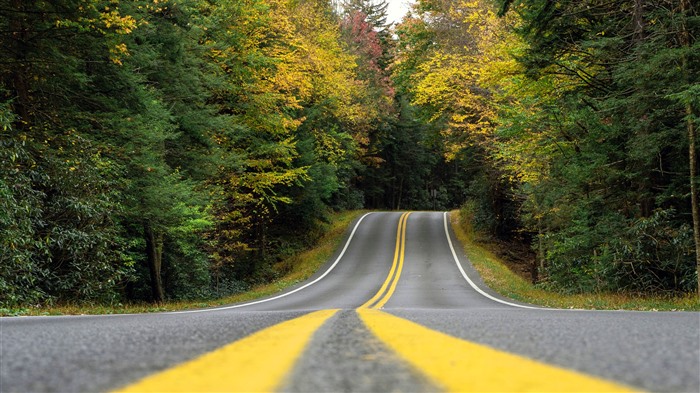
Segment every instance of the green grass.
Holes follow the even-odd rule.
[[[695,293],[680,297],[657,296],[653,295],[641,296],[622,293],[568,294],[563,294],[542,289],[512,271],[492,252],[494,245],[478,241],[478,237],[467,221],[462,219],[458,210],[450,213],[452,228],[464,248],[465,253],[486,284],[492,289],[506,297],[523,302],[546,307],[576,309],[664,311],[700,311],[700,301]]]
[[[6,309],[0,308],[0,316],[47,315],[81,315],[146,313],[214,307],[249,301],[272,295],[309,278],[330,258],[339,245],[347,228],[355,218],[364,213],[363,211],[349,211],[334,214],[328,229],[318,241],[314,247],[291,257],[275,265],[273,269],[284,273],[279,279],[267,284],[257,286],[246,292],[219,299],[188,301],[170,301],[157,305],[148,303],[136,304],[128,304],[112,306],[81,304],[65,304],[48,307],[28,307],[16,309]]]

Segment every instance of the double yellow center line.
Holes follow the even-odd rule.
[[[397,230],[395,251],[392,266],[386,279],[378,292],[368,301],[358,308],[360,309],[369,308],[381,309],[391,297],[395,291],[397,285],[402,271],[404,263],[406,236],[406,223],[410,212],[406,212],[401,215]]]

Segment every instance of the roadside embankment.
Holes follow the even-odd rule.
[[[495,249],[496,245],[478,240],[479,236],[472,228],[470,223],[461,216],[460,211],[457,210],[450,212],[450,221],[455,234],[464,248],[464,252],[485,283],[492,289],[504,296],[515,300],[545,307],[575,309],[618,310],[661,311],[700,311],[700,301],[695,293],[680,297],[671,297],[651,294],[642,296],[622,293],[603,293],[563,294],[546,290],[537,286],[510,270],[507,266],[496,254]]]

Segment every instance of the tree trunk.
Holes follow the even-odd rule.
[[[399,189],[398,198],[395,210],[400,210],[401,208],[402,196],[403,192],[403,188],[404,178],[402,177],[400,178]]]
[[[685,104],[686,123],[689,146],[689,168],[691,195],[691,205],[693,224],[693,234],[695,246],[696,258],[697,286],[697,294],[700,299],[700,208],[698,205],[697,180],[696,130],[694,120],[696,114],[691,102]],[[682,46],[688,48],[691,46],[691,38],[687,28],[686,21],[689,15],[691,8],[690,0],[680,0],[680,8],[682,15],[682,19],[680,35],[680,41]],[[687,56],[684,55],[682,59],[682,67],[687,79],[689,79],[689,68]]]
[[[259,236],[260,258],[260,262],[265,261],[267,254],[266,246],[267,238],[266,236],[267,232],[266,219],[262,219],[259,226]]]
[[[536,285],[544,275],[545,263],[545,256],[544,233],[542,227],[542,219],[538,217],[538,233],[537,237],[538,241],[538,249],[537,256],[534,262],[533,267],[532,282]]]
[[[695,125],[692,119],[694,114],[691,104],[686,104],[687,121],[686,119],[689,142],[689,157],[690,175],[691,197],[691,203],[693,223],[693,234],[695,246],[696,257],[697,287],[698,297],[700,297],[700,208],[698,205],[697,182],[697,168],[696,145],[696,136]]]
[[[698,277],[697,288],[699,298],[700,296],[700,208],[698,205],[697,184],[696,180],[697,176],[697,168],[696,145],[695,141],[696,137],[695,126],[692,120],[693,111],[692,107],[689,103],[686,107],[686,113],[688,116],[687,125],[687,129],[689,141],[689,154],[691,193],[691,200],[693,223],[693,233],[696,255],[696,270]]]
[[[645,25],[644,20],[644,7],[643,0],[635,0],[634,3],[633,15],[634,31],[634,37],[633,39],[636,44],[643,40],[644,36],[644,29]]]
[[[146,243],[147,260],[150,273],[152,294],[154,302],[161,303],[164,301],[164,289],[161,274],[163,247],[163,235],[155,233],[149,224],[145,224],[144,228],[144,232]]]
[[[12,36],[11,50],[16,64],[12,68],[11,75],[8,81],[8,85],[12,87],[15,98],[13,105],[15,113],[19,116],[19,121],[18,128],[23,129],[29,121],[29,90],[26,83],[27,71],[26,47],[28,39],[28,32],[24,16],[23,0],[12,0],[10,6],[13,12],[13,16],[9,22],[9,26]]]

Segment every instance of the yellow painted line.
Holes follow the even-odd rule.
[[[404,215],[404,220],[401,237],[400,254],[398,260],[398,265],[396,274],[393,280],[389,289],[383,298],[372,307],[376,309],[381,309],[388,301],[394,293],[403,269],[406,239],[406,229],[408,216],[412,213],[409,212]]]
[[[397,228],[396,239],[395,252],[394,257],[391,268],[387,277],[380,289],[370,300],[363,304],[360,308],[367,308],[377,301],[385,291],[392,279],[394,275],[397,266],[399,253],[400,253],[401,231],[404,219],[407,213],[403,213],[400,218],[399,223]]]
[[[361,309],[357,311],[363,321],[374,334],[409,363],[433,380],[436,385],[453,392],[484,392],[488,391],[509,392],[631,392],[630,388],[594,377],[557,367],[460,339],[438,332],[404,319],[374,309]]]
[[[272,326],[190,361],[145,378],[116,392],[269,392],[279,388],[310,340],[314,332],[338,310],[322,310]]]
[[[386,290],[391,284],[399,264],[399,259],[402,241],[402,232],[405,236],[405,225],[407,217],[410,213],[406,212],[401,215],[397,229],[396,236],[396,241],[394,257],[390,271],[386,279],[377,293],[372,298],[359,307],[362,308],[368,308],[374,304],[384,294]],[[398,274],[397,276],[395,281],[398,281]]]

